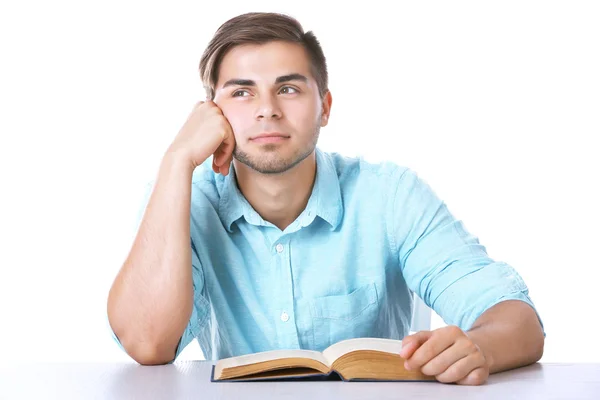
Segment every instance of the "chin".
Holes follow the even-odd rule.
[[[239,151],[234,152],[234,158],[241,163],[260,173],[267,174],[280,174],[290,170],[306,158],[307,157],[298,157],[288,156],[288,157],[272,152],[263,151],[248,153],[250,152]]]

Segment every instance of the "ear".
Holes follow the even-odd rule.
[[[323,95],[322,104],[321,123],[321,127],[325,127],[328,123],[330,115],[332,103],[332,96],[330,91],[328,90],[324,96]]]

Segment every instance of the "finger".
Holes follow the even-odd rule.
[[[214,161],[214,165],[216,166],[218,170],[214,172],[219,172],[225,176],[228,175],[229,170],[232,162],[233,156],[233,147],[226,143],[222,143],[215,153],[213,157]]]
[[[204,102],[217,112],[222,115],[223,115],[223,113],[220,107],[212,100],[209,100],[209,99]]]
[[[216,159],[216,165],[221,166],[227,163],[231,156],[234,150],[235,146],[235,140],[233,136],[233,133],[230,127],[226,127],[226,132],[224,136],[224,140],[219,146],[215,152],[214,155]]]
[[[402,348],[400,352],[400,356],[405,359],[409,359],[417,349],[431,337],[432,333],[431,331],[420,331],[412,335],[406,336],[402,341]]]
[[[481,367],[472,371],[464,378],[457,382],[460,385],[480,385],[486,382],[489,376],[489,370],[483,367]]]
[[[445,350],[428,362],[421,368],[421,372],[427,375],[434,376],[441,374],[457,361],[476,351],[470,341],[467,343],[472,345],[470,346],[457,342]]]
[[[187,121],[188,121],[195,115],[197,110],[204,102],[205,101],[200,101],[196,103],[195,103],[188,115],[187,117]]]
[[[214,158],[215,164],[219,167],[220,167],[226,164],[231,155],[232,151],[230,150],[231,146],[223,142],[224,143],[221,143],[217,149],[214,154]]]
[[[223,153],[227,155],[228,158],[231,157],[234,151],[236,143],[233,132],[231,131],[230,131],[222,144],[223,146]]]
[[[401,349],[400,356],[406,360],[413,354],[420,345],[420,342],[417,340],[406,341],[406,345],[403,344]]]
[[[227,164],[220,167],[220,172],[223,176],[227,176],[229,172],[230,166],[229,168],[229,164]]]
[[[228,175],[230,169],[231,161],[231,156],[227,158],[223,164],[223,165],[220,166],[220,170],[221,174],[225,176]]]
[[[436,334],[432,334],[430,338],[418,348],[406,362],[407,369],[419,369],[455,343],[455,336],[443,333],[443,331]]]
[[[222,171],[221,173],[226,176],[229,173],[233,157],[231,154],[230,156],[226,161],[222,167],[221,165]]]
[[[192,109],[192,112],[196,111],[201,105],[205,103],[205,101],[200,101],[196,103]]]
[[[444,383],[457,382],[466,377],[473,371],[485,365],[483,358],[481,353],[473,353],[457,361],[453,364],[450,367],[440,374],[435,376],[437,380]]]

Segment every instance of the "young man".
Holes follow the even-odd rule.
[[[411,170],[391,163],[373,164],[320,151],[316,146],[320,128],[328,125],[333,97],[328,89],[326,61],[317,39],[294,19],[280,14],[252,13],[235,17],[220,27],[201,58],[200,69],[208,100],[197,104],[164,156],[133,246],[110,291],[108,301],[108,319],[118,342],[139,364],[169,364],[194,337],[209,360],[274,349],[295,348],[322,350],[336,341],[354,337],[382,337],[402,339],[407,368],[419,369],[443,382],[482,384],[491,373],[539,361],[543,351],[544,333],[525,284],[513,267],[489,258],[483,246],[455,219],[429,186]],[[408,336],[414,291],[448,323],[447,327]]]

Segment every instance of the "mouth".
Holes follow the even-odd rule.
[[[280,133],[264,133],[259,135],[258,135],[250,139],[251,142],[258,143],[277,143],[282,142],[290,138],[288,137],[290,136]]]

